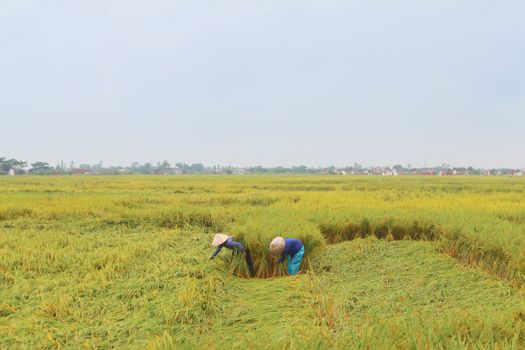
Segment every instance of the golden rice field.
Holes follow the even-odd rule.
[[[365,349],[525,349],[525,179],[488,177],[396,177],[244,176],[189,177],[121,176],[37,177],[0,177],[0,349]],[[306,251],[300,275],[286,276],[286,265],[278,265],[269,257],[268,244],[275,235],[302,238]],[[251,249],[257,276],[251,279],[241,255],[223,251],[216,260],[207,261],[213,250],[210,243],[215,232],[228,232]]]

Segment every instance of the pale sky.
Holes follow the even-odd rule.
[[[94,163],[128,165],[132,162],[161,161],[232,165],[345,165],[442,164],[488,167],[525,167],[525,4],[524,0],[336,1],[216,1],[1,0],[0,9],[0,155],[31,161]]]

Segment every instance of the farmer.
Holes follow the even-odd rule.
[[[236,248],[243,253],[245,250],[242,244],[238,242],[236,242],[234,237],[233,236],[229,236],[225,234],[219,233],[217,233],[217,235],[216,233],[212,242],[212,246],[217,248],[213,254],[210,258],[210,260],[214,259],[219,253],[222,249],[223,247],[228,249],[233,250]]]
[[[298,273],[302,259],[304,255],[304,245],[300,240],[292,238],[285,238],[278,236],[273,239],[270,244],[270,254],[274,257],[279,257],[278,262],[281,263],[288,257],[288,273],[291,275],[295,275]]]
[[[212,246],[217,247],[217,248],[209,260],[214,259],[219,253],[223,247],[232,250],[234,253],[234,249],[238,250],[245,254],[245,259],[252,277],[255,276],[255,272],[249,249],[245,249],[241,243],[235,241],[235,237],[226,235],[227,234],[218,233],[217,235],[216,233],[212,242]]]

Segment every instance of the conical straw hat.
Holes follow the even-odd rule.
[[[282,237],[278,236],[273,239],[270,244],[269,251],[270,249],[270,254],[274,256],[278,256],[281,255],[284,250],[285,246],[285,239]]]
[[[229,236],[225,234],[217,233],[219,234],[215,234],[215,235],[212,242],[212,246],[216,247],[222,244],[227,240]]]

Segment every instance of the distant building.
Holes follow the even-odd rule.
[[[414,175],[422,175],[429,176],[436,175],[436,174],[433,170],[425,169],[420,169],[416,170],[413,170],[412,173]]]
[[[376,167],[372,170],[372,174],[375,175],[383,175],[383,169],[379,167]]]
[[[11,168],[8,172],[8,176],[14,176],[15,174],[15,173],[14,169]]]
[[[171,168],[170,174],[173,175],[183,175],[183,169],[182,169],[178,167],[173,167],[175,168]]]
[[[245,169],[243,168],[234,168],[233,170],[233,174],[238,175],[244,175],[245,173]]]
[[[184,173],[183,169],[176,167],[167,167],[167,168],[155,170],[155,174],[160,175],[183,175]]]
[[[78,168],[80,169],[73,169],[71,170],[72,174],[77,175],[83,175],[92,174],[94,171],[90,169]]]

